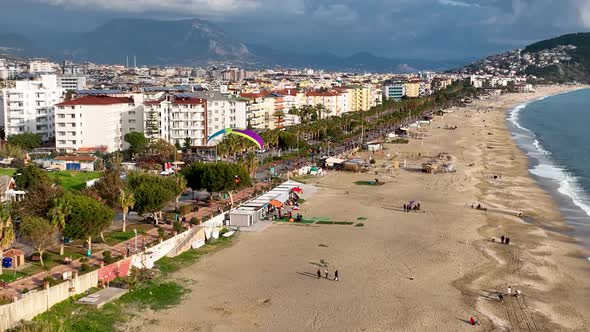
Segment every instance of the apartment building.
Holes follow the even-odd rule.
[[[345,112],[347,108],[346,97],[341,92],[332,90],[312,90],[305,93],[306,99],[306,104],[314,106],[317,105],[322,105],[328,111],[321,115],[321,117],[324,118],[331,116],[336,116],[340,115]]]
[[[166,94],[161,100],[149,101],[144,102],[144,132],[149,139],[162,139],[172,144],[184,144],[186,138],[190,138],[192,146],[206,146],[208,137],[207,108],[207,100],[195,97],[193,94]],[[155,131],[151,130],[155,127]]]
[[[46,60],[37,60],[29,62],[29,73],[54,73],[57,71],[58,65],[55,63],[50,62]]]
[[[207,104],[207,130],[209,135],[210,135],[224,128],[239,128],[243,129],[247,127],[247,99],[225,95],[216,91],[203,91],[201,92],[195,92],[193,96],[206,100]],[[208,143],[209,145],[216,144],[218,141]]]
[[[383,87],[383,98],[386,99],[393,99],[398,101],[402,99],[406,94],[405,87],[404,83],[400,81],[395,81],[391,82],[386,82]]]
[[[368,86],[355,85],[346,87],[345,88],[351,96],[350,99],[349,111],[368,111],[371,107],[371,88]]]
[[[88,95],[79,98],[62,102],[56,105],[55,114],[56,149],[63,152],[73,152],[83,149],[92,149],[101,148],[107,152],[112,152],[124,149],[124,135],[130,132],[143,130],[143,108],[141,104],[135,102],[134,98],[128,97],[115,97],[103,95]]]
[[[241,97],[247,99],[247,114],[246,116],[247,124],[250,128],[257,129],[266,129],[268,125],[267,124],[269,117],[268,113],[269,105],[269,101],[264,98],[266,94],[260,93],[242,93]]]
[[[44,141],[49,141],[55,136],[54,119],[54,105],[59,102],[62,97],[64,90],[57,86],[57,79],[56,75],[41,75],[32,79],[16,81],[14,88],[7,88],[0,90],[0,104],[1,124],[5,129],[6,136],[21,134],[27,132],[33,133],[41,135]]]
[[[418,79],[410,79],[410,80],[404,83],[405,92],[405,96],[409,98],[419,98],[420,96],[420,80]]]
[[[59,87],[66,90],[83,90],[87,88],[86,79],[87,78],[84,76],[63,75],[65,76],[58,76],[58,87]]]

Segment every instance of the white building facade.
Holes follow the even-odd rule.
[[[204,92],[195,92],[196,97],[206,100],[207,104],[207,129],[208,135],[213,134],[224,128],[239,128],[243,129],[247,127],[246,113],[247,111],[247,104],[246,100],[241,98],[228,96],[215,91],[206,91]],[[219,140],[208,143],[211,145],[217,144]]]
[[[162,139],[172,144],[178,144],[183,145],[186,138],[190,138],[192,146],[206,146],[208,137],[207,112],[207,101],[192,95],[184,95],[165,95],[163,99],[154,101],[148,101],[144,102],[144,130],[145,136],[151,139]],[[153,126],[157,127],[157,132],[151,133]]]
[[[87,88],[86,80],[86,76],[76,76],[67,75],[63,76],[58,76],[58,87],[62,88],[66,90],[83,90]]]
[[[56,75],[41,75],[40,77],[30,80],[16,81],[15,88],[2,89],[0,92],[0,106],[1,120],[5,130],[6,136],[27,133],[25,132],[40,134],[44,141],[49,141],[55,136],[54,119],[54,105],[61,100],[64,90],[57,86],[57,79]]]
[[[56,136],[56,148],[63,152],[73,152],[83,149],[93,149],[102,148],[108,153],[124,149],[124,135],[133,131],[143,131],[143,107],[140,103],[136,103],[132,97],[115,97],[100,95],[92,95],[56,104],[55,116]]]

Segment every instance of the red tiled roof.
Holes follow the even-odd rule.
[[[75,161],[82,162],[95,161],[96,159],[96,157],[92,156],[58,156],[54,158],[54,160],[65,161]]]
[[[146,101],[145,100],[144,105],[158,105],[164,100],[154,100],[150,101]]]
[[[193,105],[204,104],[205,102],[205,100],[204,99],[196,98],[175,98],[172,103],[172,104],[177,105]]]
[[[67,106],[90,105],[103,105],[126,104],[133,104],[134,102],[133,98],[123,97],[114,97],[98,95],[96,96],[86,96],[79,98],[71,100],[65,101],[56,105],[57,106]]]
[[[267,94],[261,93],[242,93],[240,96],[244,98],[254,99],[263,97]]]
[[[103,146],[99,147],[82,147],[78,149],[77,150],[78,153],[88,153],[101,152],[103,153],[107,151],[108,149],[107,147]]]
[[[288,96],[286,95],[292,96],[296,96],[298,91],[297,89],[284,89],[280,90],[273,91],[273,92],[281,95]]]

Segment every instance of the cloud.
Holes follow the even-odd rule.
[[[453,6],[460,7],[475,7],[479,8],[480,6],[479,4],[475,3],[466,2],[462,1],[450,0],[438,0],[439,3],[443,5]]]
[[[97,9],[115,12],[128,13],[145,13],[149,12],[174,13],[185,15],[196,15],[205,17],[216,16],[230,15],[242,13],[251,13],[259,10],[264,11],[281,8],[289,10],[294,13],[301,13],[303,8],[303,0],[288,0],[284,1],[276,0],[34,0],[34,1],[60,7],[70,7],[93,10]]]

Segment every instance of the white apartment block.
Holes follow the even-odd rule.
[[[84,149],[93,149],[102,148],[107,152],[114,152],[124,148],[124,135],[129,132],[136,131],[143,131],[143,106],[130,97],[114,97],[103,95],[90,95],[79,98],[62,102],[56,105],[55,115],[56,149],[63,152],[72,152]]]
[[[162,139],[172,144],[184,144],[185,138],[190,137],[192,146],[206,146],[208,137],[207,112],[207,101],[189,94],[179,94],[177,95],[165,95],[162,100],[148,101],[144,102],[144,131],[147,138],[154,139]],[[158,128],[158,132],[154,134],[150,133],[151,122],[152,115],[156,120],[156,124]]]
[[[58,87],[62,88],[66,90],[83,90],[87,88],[86,77],[87,76],[78,76],[67,75],[63,76],[58,76]]]
[[[54,105],[60,101],[64,91],[57,86],[57,79],[56,75],[41,75],[40,77],[30,80],[26,80],[16,81],[14,88],[8,88],[0,90],[0,105],[1,123],[5,128],[6,137],[27,132],[41,134],[44,141],[48,141],[52,139],[55,133],[54,122]]]
[[[58,66],[57,64],[48,61],[42,60],[37,60],[29,62],[29,73],[55,73]]]
[[[247,106],[245,99],[234,97],[230,97],[219,92],[215,91],[208,91],[204,92],[194,92],[195,97],[206,100],[207,104],[207,131],[209,136],[225,128],[238,128],[243,129],[247,127],[247,122],[246,118]],[[214,145],[220,141],[218,140],[209,142],[209,145]]]

